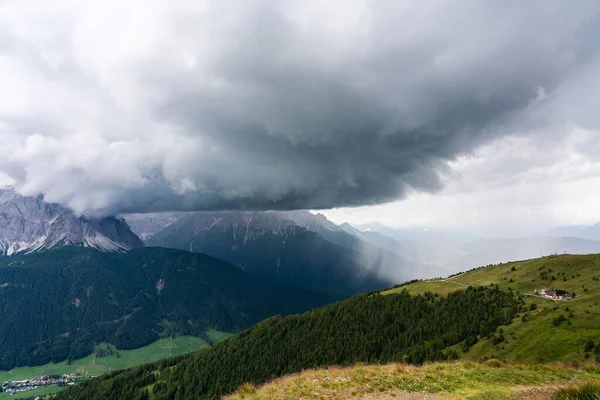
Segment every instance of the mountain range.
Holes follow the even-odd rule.
[[[0,254],[9,255],[34,252],[66,245],[91,248],[108,252],[123,252],[146,246],[172,248],[207,254],[232,263],[247,273],[275,283],[286,284],[345,296],[389,286],[397,281],[418,276],[419,272],[414,265],[405,260],[393,249],[384,249],[347,232],[321,215],[315,215],[307,211],[285,212],[203,212],[150,214],[95,218],[76,215],[65,207],[47,202],[41,197],[27,197],[9,189],[0,191]]]
[[[59,205],[45,202],[43,198],[22,196],[9,188],[0,191],[0,254],[9,255],[32,252],[64,245],[87,247],[110,252],[122,252],[145,246],[164,247],[203,253],[228,261],[248,273],[276,283],[288,284],[325,292],[349,295],[372,290],[410,279],[445,275],[469,268],[550,254],[586,254],[600,252],[600,224],[589,226],[568,226],[542,230],[529,229],[505,230],[495,234],[474,231],[433,228],[391,228],[379,224],[353,225],[346,223],[337,226],[323,215],[306,211],[220,212],[180,212],[145,214],[129,214],[118,217],[93,218],[76,215],[68,209]]]
[[[440,276],[486,265],[529,259],[552,254],[591,254],[600,253],[600,240],[594,240],[600,237],[600,225],[561,227],[543,230],[529,229],[507,229],[496,233],[420,227],[394,228],[378,224],[367,224],[351,227],[367,241],[367,237],[375,238],[379,235],[378,244],[384,248],[386,242],[392,241],[400,246],[404,258],[417,265],[421,265],[422,271],[443,271],[436,276]]]
[[[279,212],[274,211],[258,212],[236,212],[202,212],[132,215],[123,216],[134,232],[144,239],[146,245],[180,249],[208,254],[232,263],[251,275],[256,275],[275,282],[295,285],[325,292],[345,295],[368,291],[387,286],[398,281],[415,277],[421,273],[416,265],[402,258],[397,249],[383,248],[349,233],[320,214],[315,215],[307,211]]]
[[[552,228],[543,231],[539,234],[543,236],[554,237],[573,237],[596,241],[600,241],[600,223],[588,226],[582,225],[567,226]]]

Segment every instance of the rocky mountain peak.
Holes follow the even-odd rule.
[[[134,234],[124,220],[112,217],[98,218],[88,218],[84,216],[78,216],[68,209],[59,205],[45,202],[42,197],[34,197],[22,196],[12,189],[0,189],[0,254],[10,255],[22,252],[31,252],[63,245],[89,247],[104,251],[127,251],[133,248],[143,247],[143,243],[138,236]]]

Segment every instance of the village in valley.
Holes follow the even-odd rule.
[[[34,390],[43,387],[51,385],[64,386],[68,386],[73,385],[83,379],[81,375],[77,373],[72,373],[70,374],[64,374],[61,376],[44,376],[23,380],[5,381],[1,387],[1,391],[13,395],[22,392]]]

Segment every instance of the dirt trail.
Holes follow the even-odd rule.
[[[350,395],[347,399],[366,400],[377,400],[384,399],[388,400],[391,398],[402,400],[445,400],[454,399],[458,398],[449,394],[439,393],[408,392],[401,390],[395,390],[390,392],[388,391],[381,393],[375,393],[363,394],[355,397]],[[546,400],[551,399],[553,394],[557,391],[558,387],[550,385],[545,385],[543,386],[525,388],[515,393],[513,398],[520,400]]]
[[[377,400],[384,399],[388,400],[394,398],[392,399],[405,400],[448,400],[454,398],[447,395],[437,393],[411,392],[407,392],[403,390],[395,390],[392,391],[363,394],[357,397],[351,396],[348,397],[348,400]]]
[[[173,357],[172,350],[172,345],[173,339],[171,336],[170,339],[166,346],[165,345],[168,355],[171,357]]]

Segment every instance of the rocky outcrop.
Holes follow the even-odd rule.
[[[68,209],[59,205],[45,202],[42,197],[30,197],[22,196],[10,189],[2,189],[0,193],[0,254],[9,255],[21,252],[31,252],[63,245],[69,245],[93,248],[104,251],[112,251],[123,252],[135,248],[143,247],[143,243],[139,237],[132,232],[124,220],[112,217],[96,218],[88,218],[84,216],[78,216]]]

